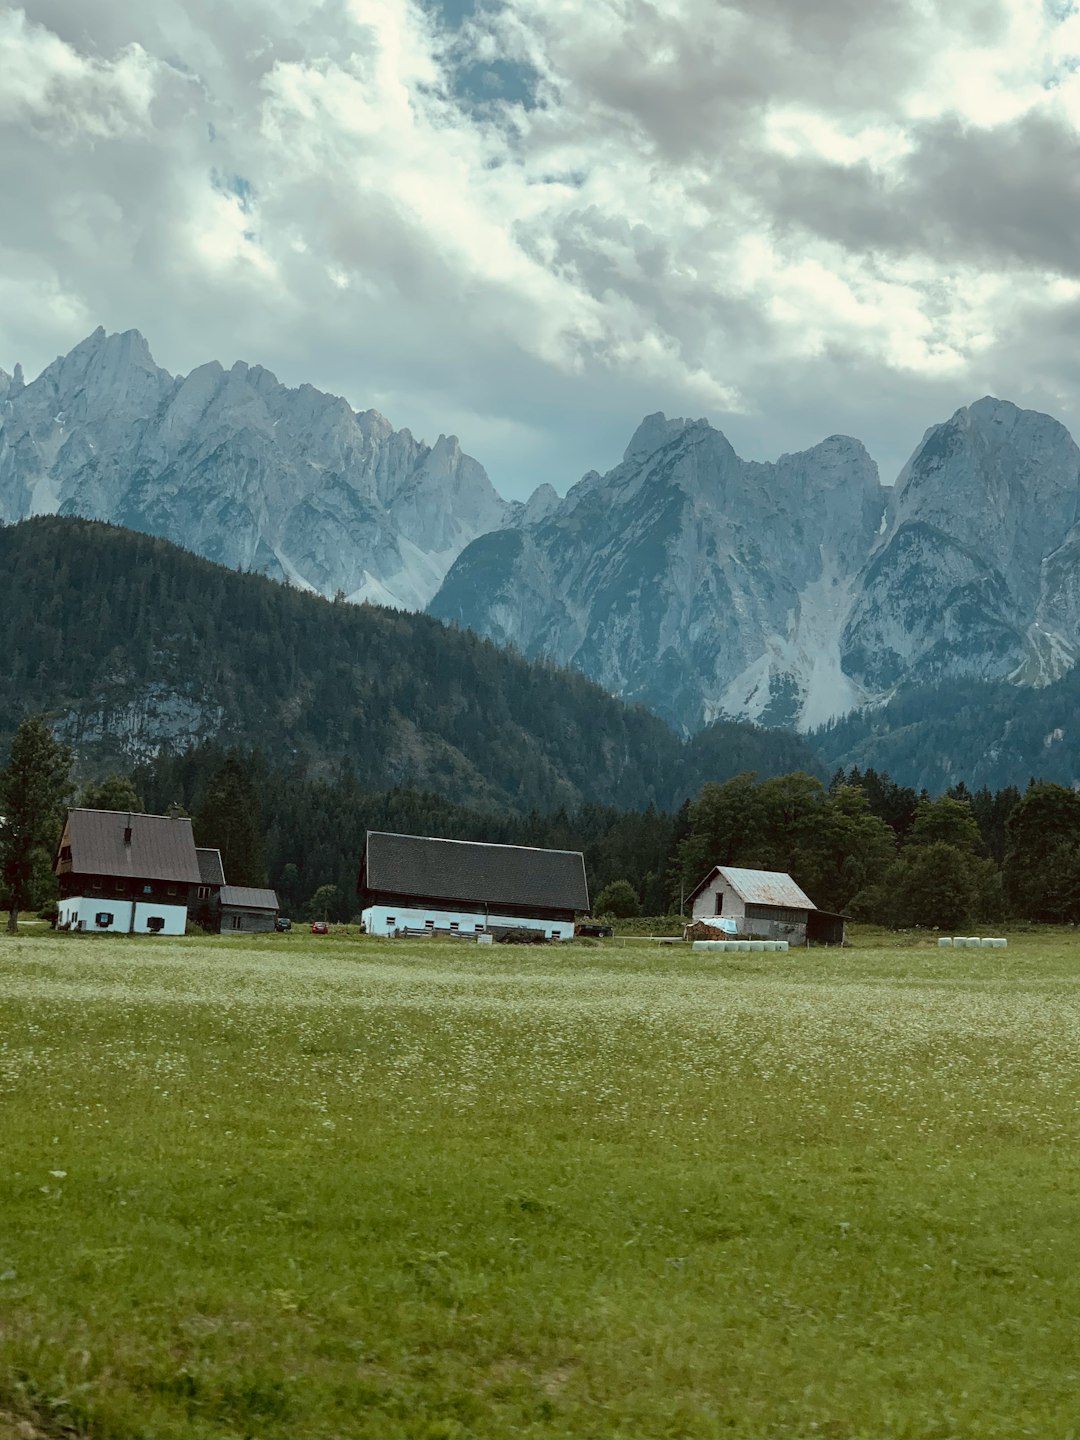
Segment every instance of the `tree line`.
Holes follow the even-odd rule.
[[[39,716],[20,725],[0,780],[0,898],[11,912],[46,904],[55,893],[51,866],[66,804],[192,815],[196,843],[220,848],[228,883],[273,886],[285,912],[308,918],[349,919],[357,912],[356,879],[367,829],[583,851],[596,914],[680,914],[691,891],[715,864],[788,872],[819,907],[895,928],[923,926],[948,930],[1011,919],[1059,923],[1080,921],[1080,793],[1056,783],[1032,780],[1028,787],[970,792],[961,784],[934,798],[872,769],[837,770],[829,784],[802,772],[761,779],[751,772],[705,785],[674,814],[654,808],[626,810],[594,804],[521,814],[466,807],[433,792],[402,786],[375,792],[364,787],[347,760],[330,775],[312,775],[300,764],[281,768],[262,754],[206,744],[151,761],[77,790],[70,781],[72,754]]]

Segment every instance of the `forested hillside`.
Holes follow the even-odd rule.
[[[164,749],[178,750],[208,741],[262,751],[273,762],[327,777],[345,759],[365,792],[413,784],[472,807],[521,813],[591,802],[628,809],[677,806],[706,780],[721,780],[746,769],[767,775],[820,768],[810,747],[796,737],[740,724],[720,724],[685,745],[655,716],[615,700],[585,678],[544,663],[531,663],[429,617],[330,601],[204,561],[165,541],[95,522],[41,516],[0,530],[0,747],[5,746],[23,715],[44,710],[74,747],[82,776],[123,769]]]
[[[1056,683],[1039,689],[1022,689],[1010,684],[968,682],[902,691],[881,709],[852,714],[809,737],[827,768],[856,766],[886,772],[899,782],[937,794],[962,781],[970,788],[1024,786],[1032,776],[1069,787],[1080,784],[1080,672],[1074,670]]]

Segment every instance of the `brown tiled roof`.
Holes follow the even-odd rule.
[[[225,882],[223,867],[219,848],[197,847],[196,851],[200,872],[201,883],[206,886],[222,886]]]
[[[225,885],[221,888],[220,897],[221,905],[248,909],[279,910],[279,902],[275,891],[271,889]]]
[[[71,847],[71,870],[78,874],[166,881],[197,885],[202,883],[190,819],[90,809],[69,810],[62,843]],[[131,826],[130,843],[125,843],[125,830]]]
[[[582,853],[373,832],[368,832],[362,883],[367,890],[492,905],[505,904],[587,912],[590,905]]]

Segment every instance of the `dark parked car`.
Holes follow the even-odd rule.
[[[292,927],[292,923],[290,918],[280,917],[275,920],[275,929],[279,932],[286,932],[290,931]]]
[[[604,938],[613,937],[614,931],[613,926],[587,922],[576,925],[575,934],[580,937],[597,938]]]

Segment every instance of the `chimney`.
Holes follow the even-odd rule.
[[[124,843],[126,846],[130,846],[132,841],[132,816],[130,812],[128,818],[128,822],[124,832]]]

